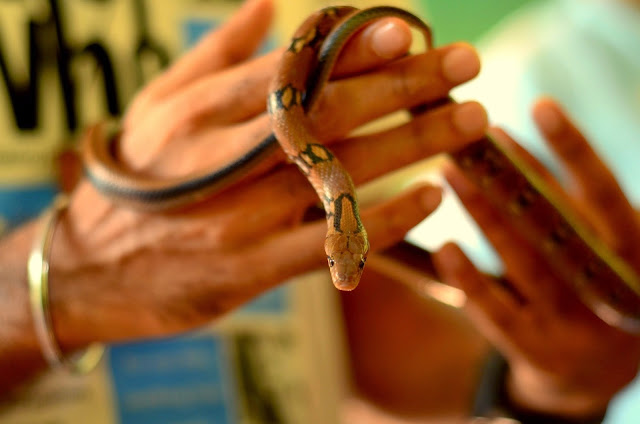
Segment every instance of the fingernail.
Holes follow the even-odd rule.
[[[477,75],[480,69],[480,63],[479,58],[476,52],[471,46],[465,45],[461,45],[446,53],[442,61],[442,74],[449,82],[457,84],[467,81]]]
[[[421,202],[423,207],[428,211],[432,211],[436,209],[440,203],[442,199],[442,191],[441,187],[435,186],[429,186],[425,188],[425,189],[421,197]]]
[[[376,55],[384,59],[393,59],[405,53],[409,49],[411,42],[411,33],[394,21],[383,21],[373,25],[371,29],[372,33],[371,38],[371,48]]]
[[[534,109],[534,119],[542,131],[547,134],[552,135],[558,134],[564,129],[564,123],[561,115],[554,105],[544,102],[538,104]]]
[[[486,131],[488,124],[488,118],[485,110],[478,102],[469,102],[457,106],[452,115],[452,120],[455,127],[458,131],[465,135],[470,136],[480,135]]]

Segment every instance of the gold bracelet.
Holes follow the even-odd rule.
[[[99,362],[104,352],[104,346],[100,344],[92,344],[87,349],[71,358],[64,357],[54,334],[49,303],[48,281],[49,277],[49,262],[52,241],[59,216],[65,211],[68,205],[68,198],[61,194],[55,200],[52,206],[44,212],[40,219],[40,226],[28,260],[28,277],[31,312],[33,317],[36,335],[40,344],[43,355],[50,366],[56,368],[63,367],[74,373],[83,374],[90,372]]]

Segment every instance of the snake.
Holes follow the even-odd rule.
[[[82,149],[85,173],[94,186],[116,202],[147,210],[164,210],[193,203],[234,184],[276,150],[282,149],[310,182],[325,210],[327,230],[324,246],[333,283],[340,290],[351,290],[358,286],[370,246],[360,216],[356,191],[351,178],[334,154],[314,136],[308,117],[327,83],[339,54],[348,41],[365,26],[382,17],[397,17],[422,34],[427,50],[433,48],[432,31],[428,24],[409,11],[391,6],[381,6],[364,9],[342,6],[325,8],[308,17],[295,32],[273,79],[266,102],[273,132],[240,157],[219,168],[177,178],[159,179],[128,171],[115,157],[118,131],[102,123],[89,128]],[[640,333],[640,278],[633,268],[590,232],[555,195],[546,182],[521,159],[505,149],[488,134],[448,155],[457,165],[483,192],[491,204],[513,217],[516,233],[536,248],[550,268],[561,281],[574,289],[587,307],[608,324],[632,333]],[[415,114],[431,109],[430,104],[410,110]],[[446,97],[445,102],[456,102],[452,97]]]

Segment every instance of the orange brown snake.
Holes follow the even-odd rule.
[[[106,136],[103,125],[89,128],[82,153],[87,175],[96,187],[117,201],[137,207],[158,210],[175,207],[196,201],[232,184],[273,151],[278,141],[291,161],[297,164],[313,186],[325,208],[328,229],[325,247],[334,284],[340,289],[351,290],[358,284],[369,247],[365,231],[360,220],[355,189],[348,174],[329,150],[316,140],[306,124],[306,114],[311,109],[329,78],[333,66],[342,48],[354,34],[375,19],[390,16],[400,18],[422,33],[428,49],[432,48],[431,30],[424,22],[409,12],[393,7],[377,7],[361,10],[350,7],[330,7],[313,14],[297,30],[273,81],[267,103],[274,133],[238,160],[220,169],[169,180],[158,180],[127,172],[112,154],[116,137]],[[581,226],[552,196],[546,184],[517,159],[505,151],[489,137],[485,137],[450,155],[469,177],[482,187],[491,202],[516,217],[517,230],[524,239],[537,246],[552,269],[562,280],[573,286],[586,305],[605,321],[630,332],[640,332],[640,280],[630,266],[619,258]]]

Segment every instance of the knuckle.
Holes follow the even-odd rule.
[[[449,89],[444,83],[442,77],[436,68],[435,55],[431,55],[428,53],[414,56],[395,62],[390,66],[388,71],[391,82],[388,86],[391,94],[400,102],[413,105],[437,99]]]

